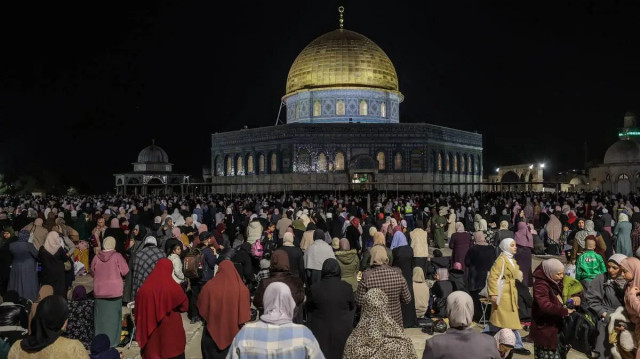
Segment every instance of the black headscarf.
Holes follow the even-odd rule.
[[[321,274],[321,278],[326,278],[335,277],[340,278],[341,276],[341,269],[337,260],[333,258],[328,258],[323,262]]]
[[[315,231],[317,229],[316,225],[312,222],[309,222],[306,228],[306,231],[313,230]]]
[[[317,229],[314,231],[313,238],[315,240],[324,240],[325,238],[325,236],[324,231],[320,230],[321,229]]]
[[[21,345],[22,349],[28,352],[38,352],[55,342],[62,333],[62,328],[65,322],[68,318],[68,307],[67,302],[61,295],[51,295],[39,302],[35,315],[32,320],[31,325],[31,334],[22,340]]]

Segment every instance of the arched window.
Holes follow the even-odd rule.
[[[338,171],[344,171],[345,167],[345,160],[344,155],[342,152],[338,151],[335,156],[335,170]]]
[[[343,100],[338,100],[336,104],[336,115],[341,116],[341,115],[345,115],[345,104]]]
[[[310,171],[310,155],[309,151],[305,149],[301,149],[298,153],[297,158],[297,172],[306,172]]]
[[[381,104],[381,117],[385,118],[386,116],[386,104],[387,103],[383,102]]]
[[[453,156],[453,172],[458,172],[458,154],[457,154]]]
[[[316,117],[321,116],[321,103],[319,100],[315,100],[313,106],[313,116]]]
[[[380,151],[377,155],[378,166],[378,170],[383,171],[381,170],[385,170],[385,156],[384,152]]]
[[[469,169],[469,173],[473,175],[474,174],[475,174],[474,170],[474,166],[475,160],[473,155],[470,155],[469,159],[469,163],[468,165]]]
[[[236,175],[244,175],[244,171],[243,160],[242,156],[238,155],[238,156],[236,159]]]
[[[394,159],[394,170],[401,170],[402,168],[402,156],[400,152],[396,152]]]
[[[629,179],[628,175],[623,173],[624,174],[620,174],[618,177],[618,180],[627,180]]]
[[[479,174],[480,174],[479,167],[480,169],[480,157],[478,156],[476,156],[476,160],[474,164],[474,173]]]
[[[258,173],[263,173],[265,172],[266,162],[265,164],[266,160],[264,154],[260,153],[258,159]]]
[[[318,156],[317,169],[319,171],[327,171],[327,159],[325,154],[324,153],[320,153]]]
[[[247,158],[247,174],[254,174],[254,159],[253,155],[249,154]]]
[[[440,152],[438,152],[437,159],[437,170],[441,172],[443,169],[443,165],[442,160],[443,162],[442,153]]]
[[[411,170],[417,171],[421,171],[422,169],[422,150],[417,149],[413,149],[411,153],[410,163],[411,167]]]
[[[220,156],[216,156],[214,163],[214,167],[215,175],[218,176],[224,176],[224,164],[222,161]]]
[[[359,112],[360,115],[366,116],[368,113],[368,106],[366,100],[364,100],[364,99],[360,101]]]
[[[465,173],[466,171],[466,154],[465,154],[461,156],[460,171],[461,173]]]
[[[229,156],[227,156],[226,161],[226,175],[229,176],[233,176],[233,162],[231,157]]]
[[[270,165],[270,169],[271,173],[276,173],[278,168],[277,163],[277,155],[275,152],[271,154]]]
[[[447,153],[445,159],[445,170],[448,174],[451,170],[451,166],[450,162],[451,160],[450,155],[451,154]]]

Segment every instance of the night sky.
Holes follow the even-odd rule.
[[[640,40],[640,3],[629,1],[552,1],[532,2],[424,1],[397,2],[369,1],[320,1],[196,2],[187,1],[75,3],[60,2],[0,4],[0,29],[3,35],[0,69],[0,171],[10,176],[27,173],[53,177],[91,192],[113,190],[113,173],[130,171],[139,151],[153,140],[167,151],[175,171],[199,175],[203,166],[210,166],[210,133],[274,125],[289,69],[298,53],[315,38],[338,27],[337,5],[345,5],[345,28],[366,35],[386,52],[398,72],[400,90],[406,98],[401,105],[401,122],[426,122],[484,134],[484,172],[490,174],[500,165],[545,161],[550,172],[584,167],[584,141],[588,144],[588,161],[601,162],[607,147],[614,141],[626,110],[640,111]]]

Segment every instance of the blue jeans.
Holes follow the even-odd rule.
[[[513,330],[514,333],[516,338],[516,342],[514,348],[516,349],[523,348],[523,342],[518,330]],[[494,334],[498,332],[501,328],[488,324],[483,328],[482,332],[485,333],[489,332]]]

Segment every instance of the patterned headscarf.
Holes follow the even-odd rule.
[[[345,358],[356,359],[385,358],[396,358],[417,359],[415,349],[411,340],[389,314],[388,307],[388,297],[380,288],[373,288],[368,290],[364,297],[362,309],[362,316],[358,324],[347,340],[343,354]]]

